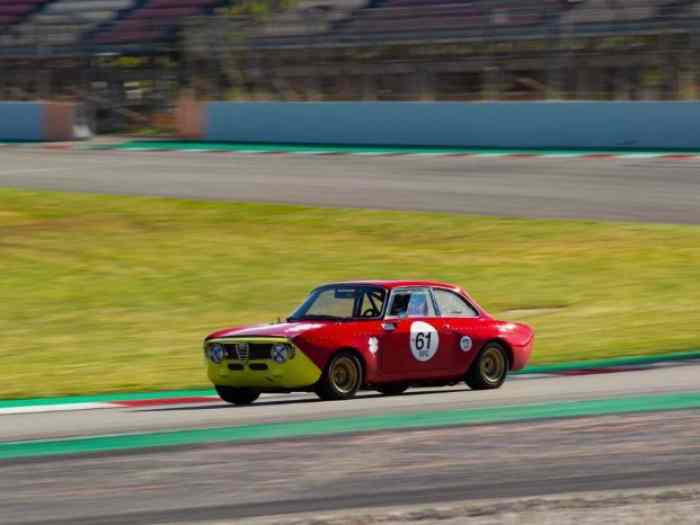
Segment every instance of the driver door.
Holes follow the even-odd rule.
[[[386,315],[382,325],[384,332],[382,338],[380,362],[383,376],[393,380],[431,378],[442,374],[452,366],[453,358],[449,342],[445,340],[444,321],[436,315],[431,289],[424,287],[416,287],[394,290],[391,296]]]

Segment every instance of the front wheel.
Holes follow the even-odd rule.
[[[493,342],[486,345],[472,364],[464,379],[466,383],[472,390],[496,389],[500,387],[505,380],[508,369],[508,358],[505,349],[498,343]]]
[[[332,358],[315,387],[315,391],[322,400],[340,400],[352,398],[356,393],[362,384],[362,379],[363,373],[362,366],[358,358],[351,352],[344,351],[338,353]]]
[[[248,405],[253,403],[259,396],[261,392],[248,388],[238,388],[227,386],[222,386],[216,385],[215,387],[218,394],[222,400],[235,405]]]

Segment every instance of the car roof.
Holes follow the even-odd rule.
[[[401,287],[421,286],[434,287],[440,287],[452,289],[462,289],[458,286],[444,282],[432,280],[357,280],[353,281],[345,281],[325,284],[324,286],[351,285],[355,286],[360,285],[380,286],[389,289]]]
[[[478,310],[482,316],[490,317],[490,314],[480,306],[470,294],[464,288],[447,282],[432,280],[354,280],[350,281],[344,281],[326,284],[317,288],[348,285],[357,286],[365,285],[370,286],[378,286],[390,290],[403,287],[436,287],[449,289],[467,297],[472,305]]]

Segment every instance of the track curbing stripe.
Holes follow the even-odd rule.
[[[153,141],[135,141],[106,147],[100,145],[98,149],[109,149],[131,151],[170,151],[252,153],[260,154],[271,153],[294,155],[346,155],[369,156],[399,156],[410,155],[431,157],[452,156],[488,158],[529,159],[594,159],[604,160],[637,159],[700,160],[700,151],[686,151],[581,150],[511,149],[465,148],[406,146],[367,147],[338,145],[246,144],[213,143],[201,142]]]
[[[533,159],[623,160],[627,159],[642,160],[700,161],[700,151],[609,150],[517,149],[421,146],[366,146],[294,144],[259,144],[203,142],[184,142],[172,140],[132,140],[127,142],[112,144],[34,143],[12,143],[0,142],[0,147],[34,148],[38,147],[48,151],[73,150],[139,152],[219,153],[242,154],[321,155],[389,156],[456,157],[468,158],[526,160]]]

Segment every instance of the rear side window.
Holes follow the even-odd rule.
[[[442,317],[477,317],[478,313],[474,308],[465,301],[462,297],[455,293],[450,291],[439,289],[434,289],[433,293]]]

